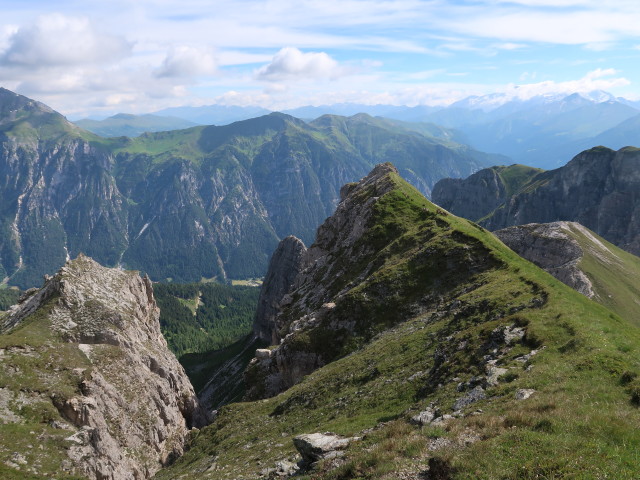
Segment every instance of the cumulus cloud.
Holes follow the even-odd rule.
[[[94,28],[87,18],[65,16],[61,14],[51,14],[38,17],[34,23],[17,29],[7,40],[7,45],[0,57],[0,64],[9,67],[16,67],[39,68],[53,66],[65,66],[100,63],[118,60],[128,55],[131,51],[132,45],[123,38],[115,35],[101,32]]]
[[[327,54],[323,52],[312,52],[304,53],[298,49],[293,47],[284,47],[273,58],[271,62],[257,70],[255,75],[257,79],[269,81],[281,81],[287,79],[335,79],[348,74],[347,70],[339,65],[336,61]]]
[[[210,75],[216,73],[217,63],[213,51],[208,49],[189,46],[177,46],[170,50],[156,74],[159,77],[169,77],[173,78],[190,77],[205,75]]]

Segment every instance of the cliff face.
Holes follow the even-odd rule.
[[[585,253],[579,243],[572,235],[572,229],[584,229],[581,225],[569,222],[555,222],[548,224],[530,224],[511,227],[493,232],[505,244],[521,256],[545,270],[558,279],[587,297],[591,298],[595,295],[591,281],[580,268],[579,264]]]
[[[280,242],[271,259],[261,290],[253,327],[254,335],[264,341],[274,344],[279,343],[279,335],[277,331],[277,316],[282,299],[290,290],[298,274],[303,266],[303,260],[307,249],[301,240],[293,236],[289,236]]]
[[[488,168],[475,173],[466,179],[449,178],[440,180],[434,187],[432,197],[433,201],[445,209],[457,215],[474,220],[478,220],[499,206],[506,200],[507,192],[503,181],[499,174],[499,170],[495,168]]]
[[[160,330],[159,315],[150,281],[133,272],[104,268],[89,258],[82,256],[68,263],[54,276],[46,280],[42,288],[29,294],[2,319],[2,344],[15,346],[3,350],[0,374],[5,385],[4,394],[29,406],[31,412],[47,411],[41,419],[37,414],[25,415],[24,408],[13,413],[11,424],[26,425],[37,423],[17,441],[39,442],[35,437],[48,436],[57,440],[45,443],[45,451],[21,452],[29,464],[43,469],[37,473],[47,474],[42,458],[68,457],[61,461],[62,470],[97,479],[146,479],[182,453],[184,441],[191,427],[205,425],[206,417],[182,368],[168,348]],[[3,436],[2,452],[18,448],[6,443],[10,438]],[[19,378],[8,381],[5,377],[14,369],[20,372]],[[25,391],[29,400],[21,399]],[[37,378],[32,384],[26,378]]]
[[[434,201],[458,215],[465,216],[492,230],[531,223],[546,223],[561,220],[578,222],[621,248],[635,254],[640,254],[640,150],[630,147],[615,151],[602,147],[597,147],[581,153],[565,166],[556,170],[538,173],[516,188],[496,208],[493,198],[497,196],[495,187],[482,185],[480,173],[459,182],[443,182],[435,187]],[[476,194],[478,190],[485,192],[486,200]],[[456,198],[452,204],[446,200]]]
[[[621,250],[578,223],[574,222],[554,222],[547,224],[529,224],[505,228],[494,232],[504,243],[521,256],[545,270],[559,280],[586,296],[602,304],[633,324],[639,324],[640,317],[640,258]]]

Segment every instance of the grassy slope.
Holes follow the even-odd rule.
[[[573,236],[581,246],[585,253],[578,266],[590,279],[594,287],[597,301],[630,322],[640,326],[640,258],[619,248],[587,229],[582,230],[572,229]]]
[[[638,382],[640,331],[599,304],[583,297],[503,246],[495,237],[466,220],[446,215],[439,219],[447,224],[423,245],[415,245],[415,236],[422,226],[416,219],[426,208],[431,215],[436,208],[398,178],[398,189],[381,198],[376,222],[406,221],[403,233],[385,248],[396,248],[377,275],[391,280],[408,266],[401,258],[413,249],[428,248],[438,242],[451,243],[451,247],[480,242],[499,265],[459,283],[456,299],[441,315],[420,314],[378,334],[362,348],[307,376],[301,383],[272,399],[224,406],[214,424],[200,432],[188,453],[169,469],[158,474],[158,478],[256,478],[259,471],[284,458],[298,458],[290,439],[300,433],[331,431],[347,435],[366,435],[346,452],[346,463],[336,470],[320,470],[307,478],[317,479],[398,478],[397,471],[423,472],[430,457],[438,457],[455,478],[633,478],[637,473],[640,386]],[[498,364],[510,370],[499,385],[486,390],[491,397],[469,408],[483,413],[454,420],[444,428],[410,426],[406,419],[434,401],[447,414],[454,400],[463,394],[456,392],[456,384],[484,371],[482,360],[492,331],[501,325],[526,325],[525,340],[506,352]],[[431,441],[440,437],[455,443],[471,437],[481,439],[466,447],[429,451]],[[515,401],[514,394],[518,388],[532,388],[537,391],[529,400]],[[541,346],[546,347],[524,364],[514,359]],[[429,278],[416,278],[416,288],[428,289]]]
[[[13,400],[5,407],[22,420],[17,423],[0,424],[0,436],[3,440],[0,446],[0,478],[6,479],[57,478],[79,478],[71,475],[61,467],[68,462],[65,449],[73,443],[66,439],[73,431],[53,427],[51,421],[65,422],[52,402],[60,402],[79,394],[83,375],[89,375],[91,365],[84,354],[73,344],[61,341],[51,334],[50,323],[47,314],[55,302],[54,298],[9,333],[0,335],[0,387],[21,397],[22,401]],[[8,462],[15,462],[15,453],[21,454],[28,463],[18,470],[4,466]],[[38,435],[39,445],[33,446],[34,432]],[[110,349],[105,345],[105,354]]]
[[[495,167],[505,187],[507,196],[511,196],[521,190],[525,186],[539,173],[545,171],[541,169],[518,164],[514,164],[506,167]]]

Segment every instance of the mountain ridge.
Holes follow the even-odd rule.
[[[272,478],[294,474],[314,479],[404,478],[531,478],[542,475],[632,475],[636,468],[632,458],[637,435],[629,418],[637,418],[635,372],[639,367],[636,353],[640,336],[636,327],[522,259],[482,227],[450,214],[429,202],[397,175],[393,167],[382,165],[360,182],[344,185],[337,212],[319,228],[316,240],[302,256],[304,261],[287,293],[282,296],[270,333],[276,332],[275,345],[258,351],[245,376],[251,401],[222,406],[213,425],[202,430],[189,452],[157,478],[197,478],[205,469],[211,478]],[[297,466],[299,438],[313,436],[313,432],[332,432],[352,441],[337,457]]]

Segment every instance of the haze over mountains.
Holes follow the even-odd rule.
[[[538,95],[525,100],[503,94],[469,97],[445,107],[438,107],[422,105],[413,107],[386,105],[344,104],[300,107],[282,112],[309,121],[326,114],[350,116],[360,113],[408,122],[428,123],[455,130],[459,142],[468,144],[479,150],[508,156],[513,162],[549,169],[561,166],[578,153],[593,146],[602,145],[615,149],[640,143],[639,129],[635,128],[640,121],[640,103],[616,97],[601,90],[588,93]],[[115,116],[101,122],[82,120],[75,123],[98,134],[111,136],[140,134],[146,127],[148,132],[169,129],[183,128],[177,118],[203,125],[223,125],[269,113],[265,108],[211,105],[200,107],[178,107],[155,112],[156,116],[171,116],[172,120],[160,125],[150,125],[151,116],[129,117],[118,128]],[[137,124],[135,130],[131,128],[131,121]]]

